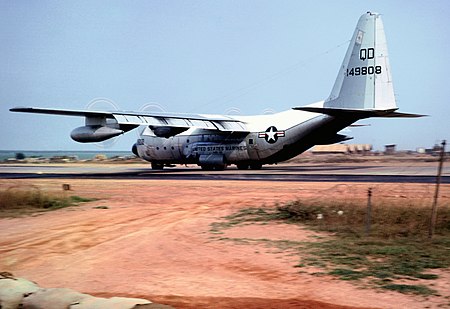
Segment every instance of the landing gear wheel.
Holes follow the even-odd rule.
[[[227,165],[225,164],[221,165],[216,165],[214,168],[214,170],[221,171],[225,170],[227,167]]]
[[[249,167],[249,165],[247,164],[237,164],[237,169],[240,170],[247,170]]]
[[[202,170],[209,171],[213,170],[213,166],[209,165],[200,165]]]
[[[250,169],[255,170],[260,170],[262,168],[262,164],[260,163],[254,163],[250,164]]]
[[[151,168],[154,170],[163,170],[164,166],[165,165],[161,163],[151,162]]]
[[[216,171],[220,171],[225,170],[227,166],[225,165],[201,165],[201,169],[207,171],[211,171],[215,170]]]

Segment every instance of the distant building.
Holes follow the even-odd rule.
[[[372,145],[368,144],[335,144],[331,145],[318,145],[313,148],[312,151],[313,154],[353,154],[351,153],[365,154],[370,153],[372,149]]]
[[[432,148],[428,149],[425,150],[426,153],[432,155],[434,155],[435,156],[440,154],[442,150],[442,146],[437,144],[435,144]]]
[[[392,155],[396,153],[396,144],[387,144],[389,145],[385,145],[385,149],[384,154],[387,155]]]
[[[367,153],[371,152],[372,148],[372,145],[370,144],[348,144],[348,149],[349,153]]]
[[[418,147],[417,149],[416,147],[416,152],[420,154],[425,154],[426,153],[426,149],[423,147]]]

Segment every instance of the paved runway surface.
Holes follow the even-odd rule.
[[[436,181],[437,165],[426,162],[422,164],[414,163],[397,165],[389,164],[329,164],[312,164],[298,165],[284,164],[267,166],[260,170],[238,170],[232,167],[224,171],[204,171],[196,166],[168,168],[161,171],[151,170],[148,164],[42,164],[32,165],[8,164],[0,165],[0,178],[7,179],[51,178],[90,179],[157,179],[200,180],[234,180],[297,181],[320,182],[324,181],[331,182],[373,182],[414,183],[432,183]],[[450,183],[450,167],[445,167],[443,172],[442,183]]]

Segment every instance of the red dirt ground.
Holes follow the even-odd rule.
[[[150,180],[40,180],[0,180],[0,190],[15,186],[26,187],[32,185],[46,191],[59,192],[63,183],[70,183],[73,191],[67,194],[85,197],[96,197],[100,200],[73,207],[26,217],[0,219],[0,271],[8,271],[36,282],[43,287],[65,287],[98,296],[122,296],[141,297],[180,308],[433,308],[448,305],[449,272],[444,272],[434,286],[443,296],[421,297],[364,288],[329,276],[313,276],[307,273],[301,273],[294,267],[299,260],[298,254],[253,244],[242,244],[220,240],[211,230],[210,224],[245,207],[272,207],[278,203],[300,198],[364,199],[369,186],[374,188],[374,200],[414,198],[430,206],[434,187],[421,184],[357,184],[235,181],[172,181]],[[291,225],[267,224],[231,228],[225,231],[224,237],[301,240],[310,239],[314,233]],[[445,184],[442,188],[442,200],[448,204],[450,197],[450,186]],[[109,209],[96,209],[100,205]]]

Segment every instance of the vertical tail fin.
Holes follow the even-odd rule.
[[[343,62],[331,93],[324,104],[324,108],[355,109],[382,110],[388,110],[397,109],[394,94],[386,41],[382,20],[380,14],[368,12],[360,17]]]

